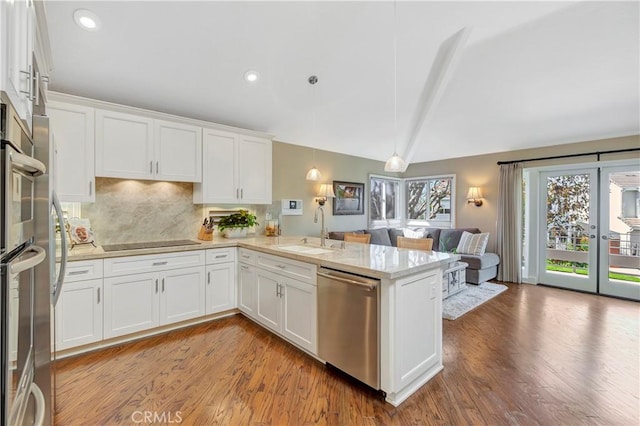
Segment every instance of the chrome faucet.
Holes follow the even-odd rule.
[[[314,223],[318,223],[318,212],[320,212],[321,216],[321,224],[320,241],[320,245],[321,247],[325,247],[326,243],[326,239],[328,236],[328,231],[325,227],[325,220],[324,213],[322,205],[319,205],[315,212],[314,219]]]

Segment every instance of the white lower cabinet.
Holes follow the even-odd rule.
[[[236,308],[237,293],[236,252],[236,247],[227,247],[225,248],[207,249],[206,254],[206,305],[205,310],[207,315],[230,310]]]
[[[55,308],[55,338],[56,350],[63,350],[100,341],[103,337],[103,308],[104,304],[103,289],[103,260],[98,260],[70,262],[67,267],[61,293]]]
[[[282,281],[282,303],[281,332],[287,338],[313,353],[317,353],[317,286],[287,278]]]
[[[105,291],[104,338],[110,338],[149,329],[159,325],[159,302],[158,295],[159,283],[157,272],[106,278],[104,283]]]
[[[205,251],[197,250],[193,251],[151,255],[133,256],[105,259],[104,264],[105,275],[104,284],[104,338],[112,338],[190,319],[205,315]]]
[[[253,266],[240,263],[239,267],[238,306],[241,311],[251,317],[257,319],[257,291],[256,268]]]
[[[277,332],[281,332],[281,313],[282,309],[281,294],[281,285],[279,281],[281,277],[276,274],[258,268],[256,274],[256,284],[258,296],[257,301],[257,319],[265,326]]]
[[[232,309],[236,307],[236,266],[235,262],[226,262],[221,264],[208,265],[206,271],[207,275],[206,298],[206,314],[212,314]]]
[[[160,278],[160,325],[165,325],[194,318],[205,315],[205,289],[204,285],[205,267],[192,267],[168,271],[161,274]]]
[[[263,325],[312,353],[317,354],[317,292],[315,272],[315,266],[301,262],[264,254],[258,254],[256,262],[261,267],[254,267],[250,265],[240,265],[240,309]],[[271,271],[272,267],[277,269],[278,273]]]
[[[147,273],[105,278],[105,295],[104,334],[105,338],[110,338],[141,331],[160,326],[198,317],[205,314],[204,266],[189,267],[155,273]]]

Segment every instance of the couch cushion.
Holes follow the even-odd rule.
[[[388,232],[390,241],[392,246],[397,247],[397,237],[399,236],[403,236],[403,229],[400,229],[388,228]]]
[[[460,254],[481,255],[485,254],[486,247],[488,243],[489,237],[489,233],[473,234],[465,231],[463,232],[456,250],[456,253]]]
[[[424,238],[425,236],[425,229],[423,228],[419,228],[415,229],[405,228],[403,231],[404,237],[417,239],[418,238]]]
[[[467,283],[476,284],[480,284],[496,277],[498,268],[497,266],[487,268],[478,270],[467,268],[466,273],[466,279]]]
[[[457,249],[462,233],[466,231],[470,233],[475,234],[480,233],[480,230],[477,228],[457,228],[455,229],[442,229],[440,233],[438,251],[445,252],[451,252],[455,249]]]
[[[359,234],[365,234],[364,230],[359,230],[355,231],[347,231],[329,232],[329,239],[336,240],[344,240],[344,236],[345,232],[349,232]]]
[[[439,242],[441,229],[439,228],[425,228],[425,237],[433,239],[433,245],[432,249],[435,251],[440,251],[439,248]]]
[[[370,229],[363,231],[367,234],[371,234],[370,244],[389,246],[391,246],[391,242],[387,228],[382,228],[378,229]]]
[[[468,269],[484,269],[492,267],[497,265],[500,263],[500,259],[498,255],[494,253],[486,253],[480,256],[478,255],[473,255],[461,254],[461,261],[469,264]]]

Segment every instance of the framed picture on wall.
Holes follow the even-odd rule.
[[[358,183],[335,181],[333,183],[333,188],[335,195],[333,202],[333,215],[364,215],[364,183]]]

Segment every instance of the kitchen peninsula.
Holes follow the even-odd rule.
[[[382,246],[328,240],[326,247],[321,248],[317,238],[289,237],[258,237],[240,239],[217,238],[197,245],[106,252],[100,248],[82,247],[71,250],[68,275],[88,267],[97,286],[104,286],[103,317],[103,334],[95,327],[98,338],[66,346],[71,354],[103,347],[230,314],[241,312],[316,358],[325,361],[318,353],[317,336],[317,290],[316,273],[320,267],[380,280],[378,324],[379,387],[388,402],[396,406],[400,404],[442,369],[442,339],[441,298],[442,272],[450,262],[458,260],[457,254],[419,251]],[[193,301],[199,305],[186,316],[172,312],[168,304],[185,296],[184,282],[193,284]],[[57,317],[63,324],[56,324],[62,339],[70,335],[62,330],[66,324],[78,324],[79,319],[66,316],[64,296]],[[149,308],[150,317],[161,317],[156,322],[135,316],[142,312],[140,300],[155,297],[157,308]],[[173,271],[182,271],[179,280],[170,280]],[[136,314],[123,323],[133,306]],[[218,279],[226,283],[223,287],[215,286]],[[216,298],[227,300],[221,304]]]

